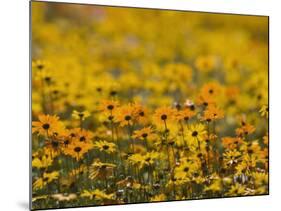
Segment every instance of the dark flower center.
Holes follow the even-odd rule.
[[[185,116],[187,117],[184,117],[184,120],[187,121],[189,120],[189,117]]]
[[[42,64],[38,64],[37,67],[38,69],[42,70],[44,67],[44,65]]]
[[[175,141],[171,140],[170,142],[169,140],[169,145],[174,145]]]
[[[44,177],[43,180],[45,182],[47,182],[49,179],[49,177]]]
[[[131,116],[130,115],[126,115],[125,118],[126,122],[127,121],[131,120]]]
[[[149,135],[147,133],[143,133],[142,136],[144,138],[145,138]]]
[[[64,143],[66,145],[70,144],[69,143],[69,140],[65,140]]]
[[[103,91],[102,90],[102,88],[98,87],[96,90],[99,92]]]
[[[252,154],[254,151],[251,149],[249,149],[248,152],[250,154]]]
[[[140,116],[144,116],[144,112],[142,110],[139,114]]]
[[[161,115],[161,119],[164,120],[168,119],[167,118],[167,116],[168,115],[165,114]]]
[[[101,164],[101,169],[106,169],[107,166],[103,164],[102,166]]]
[[[109,117],[108,115],[108,120],[112,121],[114,117],[111,115]]]
[[[152,159],[149,157],[144,160],[147,162],[148,162]]]
[[[82,98],[84,96],[81,94],[77,94],[75,97],[78,99]]]
[[[198,133],[197,131],[193,131],[192,134],[193,137],[195,137],[199,134]]]
[[[60,92],[58,90],[54,90],[53,93],[55,95],[56,95]]]
[[[81,147],[76,147],[75,146],[74,151],[78,153],[82,150]]]
[[[53,141],[51,142],[53,147],[56,148],[60,145],[59,144],[58,141]]]
[[[84,115],[83,113],[79,113],[78,115],[81,119]]]
[[[79,141],[80,140],[82,142],[86,140],[86,139],[84,136],[80,137]]]
[[[233,99],[229,101],[230,106],[231,105],[233,105],[237,102]]]
[[[111,96],[115,96],[117,93],[117,91],[111,91],[110,94]]]
[[[195,106],[193,105],[191,105],[189,106],[190,110],[194,111],[195,110]]]
[[[114,109],[114,106],[113,105],[109,105],[108,104],[107,109],[112,110]]]
[[[46,123],[42,125],[43,129],[48,130],[50,127],[51,126],[47,123]]]
[[[198,177],[199,175],[199,173],[194,173],[194,177]]]
[[[213,89],[210,89],[209,92],[211,94],[213,94],[214,90],[213,92]]]
[[[177,110],[180,110],[181,109],[181,105],[179,103],[175,103],[175,106]]]
[[[109,146],[107,145],[103,145],[103,149],[105,150],[109,149]]]
[[[184,169],[184,172],[188,172],[189,170],[188,166],[187,168],[186,166]]]
[[[47,83],[49,83],[51,81],[51,77],[48,77],[48,76],[44,78]]]
[[[74,135],[76,134],[72,133],[70,135],[72,138],[76,136]]]

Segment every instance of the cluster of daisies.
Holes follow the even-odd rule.
[[[268,133],[264,134],[262,142],[249,138],[256,130],[255,126],[247,122],[245,116],[241,116],[234,132],[235,136],[220,136],[220,128],[216,126],[224,119],[224,111],[208,100],[201,104],[195,104],[189,100],[181,104],[177,103],[170,107],[160,107],[152,111],[139,103],[130,103],[122,105],[118,100],[102,100],[96,113],[91,115],[88,111],[81,111],[73,110],[72,115],[72,121],[76,122],[77,127],[69,128],[65,122],[56,115],[42,114],[38,116],[38,121],[32,121],[33,142],[39,149],[32,154],[34,203],[43,199],[47,204],[49,200],[57,200],[60,205],[72,201],[75,205],[81,197],[87,203],[95,205],[190,199],[202,198],[264,194],[268,193]],[[93,126],[94,130],[86,130],[87,120],[94,116],[99,119],[99,126]],[[268,106],[263,106],[260,111],[260,115],[268,119]],[[210,89],[207,93],[212,97],[213,93]]]

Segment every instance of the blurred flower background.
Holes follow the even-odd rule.
[[[32,2],[32,184],[32,202],[33,209],[164,201],[268,194],[268,21],[267,17],[129,8],[57,3]]]

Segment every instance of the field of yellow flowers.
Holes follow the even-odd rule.
[[[268,17],[183,12],[55,3],[32,2],[32,209],[86,206],[210,198],[268,194]]]

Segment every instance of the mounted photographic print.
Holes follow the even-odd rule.
[[[245,196],[269,195],[269,176],[268,147],[269,133],[268,78],[269,18],[265,16],[256,16],[124,7],[31,1],[31,112],[31,173],[30,177],[31,189],[31,210],[44,209],[129,204]]]

